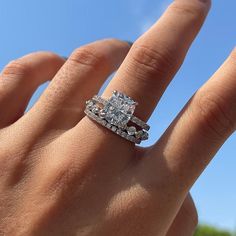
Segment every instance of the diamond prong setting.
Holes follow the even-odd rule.
[[[128,96],[122,93],[117,91],[113,91],[112,96],[107,100],[97,95],[96,95],[91,99],[86,102],[85,114],[93,120],[120,136],[134,143],[138,144],[142,141],[148,139],[148,135],[147,131],[149,130],[150,126],[135,116],[133,115],[136,107],[138,103]],[[136,125],[130,125],[127,123],[131,122]]]

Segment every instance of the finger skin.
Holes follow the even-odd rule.
[[[203,87],[199,89],[161,138],[152,149],[150,161],[149,165],[155,165],[158,161],[155,157],[157,150],[163,153],[164,161],[168,167],[169,175],[174,179],[173,184],[178,185],[182,193],[187,192],[192,185],[230,135],[235,131],[236,125],[236,50],[234,50],[222,66]]]
[[[206,16],[210,6],[210,1],[203,2],[198,0],[176,0],[168,9],[159,21],[146,33],[142,36],[134,43],[125,59],[112,80],[103,93],[103,97],[110,97],[113,90],[121,91],[135,99],[139,104],[136,108],[135,115],[144,120],[148,119],[165,89],[182,62],[188,49],[199,30]],[[108,142],[115,151],[117,144],[126,145],[127,150],[134,147],[132,143],[113,133],[95,122],[90,120],[87,116],[83,118],[76,128],[77,135],[83,133],[85,142],[93,137],[100,137],[96,141],[96,146],[102,146]],[[121,163],[126,163],[131,156],[127,155],[122,157]],[[82,132],[86,129],[86,133]]]
[[[196,208],[192,198],[190,194],[188,194],[178,213],[175,218],[171,226],[168,231],[167,235],[165,236],[179,236],[177,235],[186,236],[192,236],[194,233],[198,223],[198,216]]]
[[[131,97],[139,103],[136,109],[136,113],[140,118],[147,120],[150,116],[156,106],[157,103],[171,80],[179,68],[187,52],[189,47],[199,31],[204,21],[210,6],[210,1],[190,0],[176,0],[170,5],[165,13],[155,25],[135,42],[125,60],[104,93],[104,96],[109,97],[113,90],[121,91]]]
[[[159,21],[146,33],[134,43],[125,59],[112,80],[103,93],[103,97],[110,97],[113,90],[121,91],[130,96],[140,104],[136,108],[135,115],[144,120],[148,119],[165,89],[180,65],[191,43],[200,29],[210,7],[210,1],[203,2],[198,0],[188,1],[190,0],[176,0],[169,8]],[[121,137],[111,132],[107,132],[106,128],[100,126],[86,117],[79,124],[78,132],[81,130],[86,130],[85,139],[89,139],[93,136],[97,136],[101,137],[97,141],[98,146],[102,145],[107,142],[115,148],[117,142],[126,144],[127,149],[134,145]]]
[[[102,40],[83,46],[75,50],[67,60],[66,62],[53,79],[48,87],[39,100],[32,109],[31,115],[30,119],[37,121],[41,127],[46,126],[51,128],[49,129],[57,129],[66,130],[71,128],[79,122],[84,115],[85,102],[98,92],[102,85],[111,73],[114,72],[124,59],[131,46],[126,42],[114,39],[105,39],[107,40]]]
[[[53,53],[49,52],[36,52],[27,55],[21,58],[15,60],[11,62],[5,67],[1,73],[0,78],[0,107],[1,111],[0,128],[2,128],[14,122],[22,116],[31,97],[39,85],[40,85],[47,81],[51,80],[59,69],[64,63],[64,59],[57,55]]]

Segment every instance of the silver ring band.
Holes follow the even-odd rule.
[[[137,102],[133,101],[131,98],[120,92],[114,91],[111,98],[107,100],[97,95],[96,95],[90,100],[86,102],[85,114],[93,120],[107,128],[113,132],[126,139],[139,145],[141,141],[148,139],[148,135],[147,131],[149,130],[150,126],[141,120],[137,117],[133,115]]]
[[[135,138],[134,136],[128,135],[128,133],[124,131],[123,131],[115,126],[112,125],[107,122],[106,120],[102,119],[98,116],[92,112],[88,110],[86,110],[84,111],[87,116],[98,123],[107,128],[111,131],[117,134],[123,138],[124,138],[134,143],[139,144],[141,143],[141,139]]]

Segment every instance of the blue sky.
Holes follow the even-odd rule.
[[[151,0],[121,0],[117,1],[99,0],[59,0],[43,0],[37,1],[25,0],[17,1],[9,0],[0,2],[0,27],[1,31],[0,40],[0,64],[1,68],[10,60],[30,52],[40,50],[49,50],[65,56],[69,55],[72,50],[86,43],[102,38],[113,37],[126,40],[134,40],[154,23],[171,1],[161,0],[157,1]],[[220,65],[234,47],[236,42],[236,17],[235,13],[236,1],[232,0],[223,1],[213,0],[213,6],[206,23],[190,51],[183,66],[167,90],[149,122],[152,127],[150,140],[145,145],[153,143],[167,127],[175,116],[191,96],[212,74]],[[192,189],[192,193],[198,208],[200,221],[212,224],[225,228],[236,229],[236,190],[235,186],[236,174],[235,168],[236,164],[236,135],[233,135],[226,143]],[[32,104],[46,86],[42,86],[37,92],[31,102]]]

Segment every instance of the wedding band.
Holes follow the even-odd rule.
[[[117,91],[113,91],[112,96],[107,100],[97,95],[96,95],[90,100],[86,102],[85,114],[90,118],[100,124],[107,128],[113,132],[126,139],[139,145],[143,140],[148,140],[148,132],[147,132],[150,128],[150,126],[140,119],[134,115],[135,107],[139,104],[128,96],[123,93]]]

